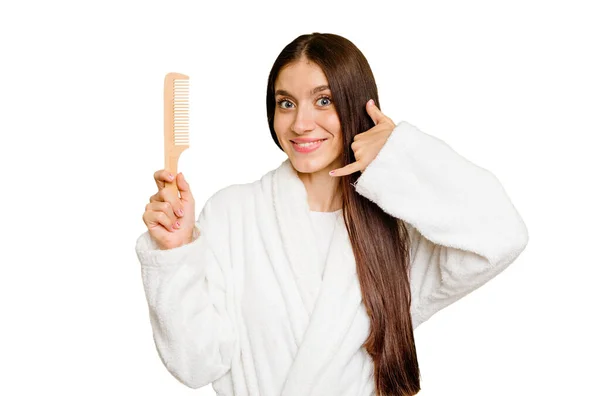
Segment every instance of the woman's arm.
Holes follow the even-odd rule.
[[[457,153],[443,141],[420,130],[403,120],[396,127],[377,156],[369,165],[355,183],[356,191],[377,204],[387,213],[406,222],[411,242],[411,284],[414,327],[428,319],[436,312],[481,286],[503,270],[518,257],[528,243],[528,231],[522,219],[514,207],[498,179],[490,172],[472,163]]]
[[[164,365],[173,376],[188,387],[198,388],[208,384],[219,378],[230,370],[236,334],[230,312],[227,307],[227,301],[231,291],[230,276],[225,263],[218,261],[211,246],[210,234],[219,232],[214,225],[220,215],[212,208],[211,198],[206,204],[196,223],[195,238],[191,243],[168,250],[159,250],[147,231],[137,239],[136,250],[141,266],[142,277],[155,344]]]

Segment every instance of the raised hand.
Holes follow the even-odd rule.
[[[143,216],[143,220],[147,227],[151,236],[156,242],[160,249],[166,250],[181,246],[192,241],[195,222],[195,201],[191,192],[189,184],[186,182],[182,173],[177,174],[174,178],[170,178],[169,174],[165,169],[154,172],[154,178],[159,191],[150,197],[150,201],[146,206]],[[175,179],[179,194],[173,194],[171,190],[165,188],[165,182],[171,182]]]
[[[330,172],[330,176],[344,176],[359,171],[364,171],[369,164],[373,161],[395,128],[395,124],[392,119],[383,114],[377,107],[372,100],[367,102],[366,108],[367,112],[371,117],[375,123],[374,127],[364,132],[355,135],[351,145],[356,161],[345,166],[345,167],[334,170]]]

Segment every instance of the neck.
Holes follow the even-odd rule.
[[[306,189],[307,193],[309,207],[311,211],[324,212],[333,212],[342,208],[342,199],[341,194],[338,190],[339,182],[339,177],[333,177],[328,174],[329,169],[324,169],[320,171],[311,173],[303,173],[297,172],[298,176],[302,181]]]

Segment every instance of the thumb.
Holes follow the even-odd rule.
[[[188,202],[193,201],[193,198],[189,184],[187,182],[184,177],[182,173],[179,173],[176,178],[178,187],[179,190],[181,195],[181,199]]]

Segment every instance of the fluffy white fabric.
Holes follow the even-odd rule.
[[[363,304],[352,250],[342,216],[338,216],[322,277],[315,234],[311,223],[306,191],[288,159],[280,166],[253,183],[233,185],[220,190],[209,198],[197,219],[198,237],[192,243],[170,250],[157,250],[147,231],[139,237],[136,244],[156,347],[166,368],[185,385],[196,388],[212,383],[217,394],[243,396],[374,395],[372,360],[361,345],[368,335],[369,321]],[[527,228],[497,178],[490,172],[466,160],[440,139],[427,134],[403,120],[396,127],[378,155],[355,183],[356,191],[376,204],[389,214],[408,223],[411,245],[411,311],[414,329],[443,308],[481,286],[512,263],[528,244]]]
[[[343,216],[341,208],[340,210],[333,212],[322,212],[310,211],[310,216],[314,232],[315,232],[318,251],[321,277],[323,275],[327,257],[331,241],[336,225],[338,216]]]

